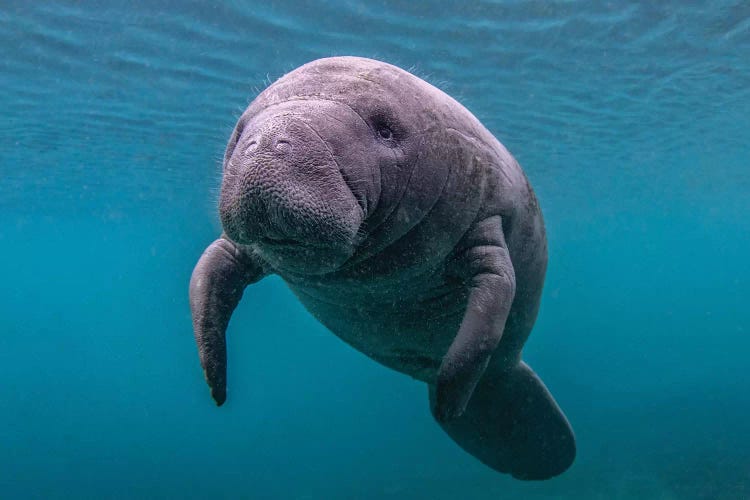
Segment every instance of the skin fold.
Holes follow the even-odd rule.
[[[539,378],[521,359],[521,351],[536,319],[547,264],[547,244],[540,207],[525,175],[513,157],[471,113],[445,93],[396,66],[364,58],[338,57],[313,61],[279,79],[256,98],[239,119],[225,152],[219,211],[224,233],[207,248],[194,270],[190,286],[190,302],[201,363],[214,400],[220,405],[226,400],[226,329],[245,287],[272,273],[280,276],[310,312],[340,338],[379,363],[428,383],[432,414],[455,442],[490,467],[522,479],[545,479],[565,471],[575,458],[575,439],[566,418]]]

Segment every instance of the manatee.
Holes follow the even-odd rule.
[[[258,95],[240,117],[226,147],[218,208],[223,232],[202,254],[192,274],[189,291],[194,331],[202,367],[216,405],[225,403],[227,358],[225,336],[230,317],[248,286],[273,273],[281,277],[305,308],[334,334],[375,361],[426,383],[432,416],[459,446],[493,469],[526,480],[550,478],[565,471],[575,459],[575,438],[569,422],[539,377],[520,357],[538,312],[548,258],[544,224],[538,201],[521,167],[501,143],[462,105],[440,90],[408,72],[384,62],[356,57],[333,57],[312,61],[283,76]]]

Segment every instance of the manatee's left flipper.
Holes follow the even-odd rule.
[[[189,292],[195,338],[198,346],[200,361],[213,398],[219,407],[226,401],[226,349],[225,334],[230,317],[242,297],[245,287],[261,279],[265,274],[262,264],[255,255],[223,237],[213,242],[204,252],[195,267],[191,278]]]
[[[459,417],[463,412],[502,335],[515,294],[515,275],[504,238],[500,216],[493,216],[476,223],[462,241],[462,249],[456,257],[456,272],[467,280],[469,288],[467,307],[459,330],[439,368],[436,384],[436,398],[433,410],[437,420],[443,422]]]

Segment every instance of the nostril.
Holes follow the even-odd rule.
[[[248,143],[244,150],[244,154],[249,154],[255,151],[258,147],[258,145],[256,141],[250,141],[252,142]]]
[[[288,140],[283,139],[279,139],[278,141],[277,139],[275,146],[276,150],[283,153],[288,152],[291,150],[291,145]]]

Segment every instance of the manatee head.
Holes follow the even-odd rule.
[[[356,187],[361,184],[353,171],[354,166],[361,168],[364,158],[360,157],[356,148],[334,151],[331,145],[331,134],[341,133],[342,124],[330,118],[313,102],[293,101],[271,106],[259,113],[248,116],[238,124],[225,162],[220,200],[220,216],[225,233],[235,242],[254,245],[264,258],[276,267],[313,273],[334,270],[351,256],[358,242],[358,231],[365,217],[366,195]]]
[[[225,234],[237,243],[254,246],[263,258],[276,269],[305,274],[323,274],[340,268],[353,255],[368,233],[390,216],[403,197],[412,171],[430,127],[434,123],[437,106],[432,95],[440,91],[397,67],[369,59],[342,57],[314,61],[286,75],[267,88],[253,101],[237,123],[226,150],[220,199],[220,215]],[[428,178],[420,188],[420,193],[431,193]]]

